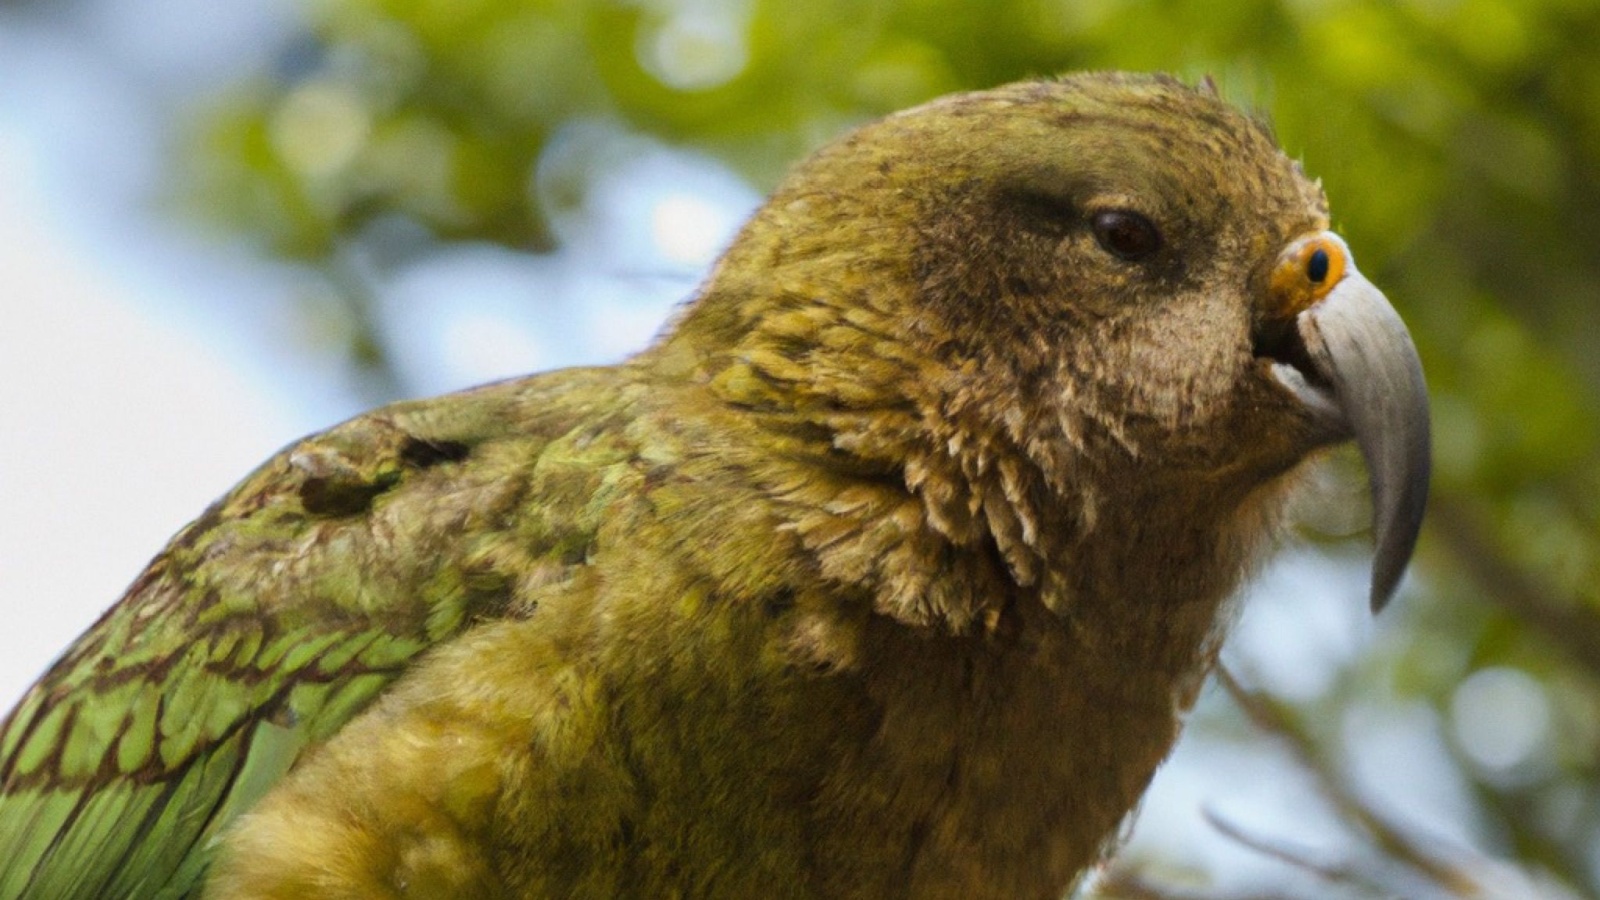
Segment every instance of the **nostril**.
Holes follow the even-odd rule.
[[[1307,382],[1318,387],[1326,388],[1331,386],[1326,377],[1314,363],[1293,319],[1269,324],[1259,328],[1253,337],[1252,354],[1257,357],[1288,365],[1299,371]]]

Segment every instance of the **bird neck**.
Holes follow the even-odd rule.
[[[969,374],[906,351],[906,341],[886,335],[867,300],[833,304],[785,293],[742,296],[724,291],[701,301],[650,359],[709,396],[702,407],[727,411],[712,433],[749,449],[743,463],[768,500],[780,506],[808,554],[831,580],[854,583],[872,597],[874,609],[904,623],[962,633],[997,627],[1008,605],[1026,599],[1072,620],[1112,655],[1134,643],[1173,648],[1172,668],[1186,669],[1212,629],[1217,606],[1233,589],[1253,555],[1245,496],[1228,485],[1167,471],[1096,420],[1010,423],[987,398],[950,389]],[[1122,605],[1133,601],[1162,617],[1143,633],[1116,634]],[[1174,630],[1192,635],[1174,643]]]

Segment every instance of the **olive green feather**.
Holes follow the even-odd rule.
[[[530,612],[514,608],[514,583],[541,567],[555,572],[581,558],[594,523],[524,505],[528,490],[550,470],[574,477],[566,489],[575,498],[591,490],[610,457],[604,444],[572,432],[572,413],[550,397],[595,376],[574,370],[531,383],[494,385],[447,399],[396,405],[298,443],[274,457],[178,535],[115,605],[30,689],[0,731],[0,897],[93,898],[192,896],[222,828],[268,791],[309,745],[326,739],[366,705],[422,652],[479,621]]]
[[[1172,744],[1222,641],[1234,589],[1259,560],[1304,461],[1352,435],[1378,464],[1385,583],[1409,556],[1426,484],[1426,395],[1404,327],[1329,231],[1325,199],[1256,121],[1168,78],[1100,73],[949,97],[864,127],[803,162],[753,217],[668,333],[621,366],[556,372],[378,410],[286,448],[179,534],[104,618],[73,645],[0,726],[0,899],[243,898],[852,897],[1059,898],[1106,852]]]

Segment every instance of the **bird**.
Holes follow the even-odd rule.
[[[1242,585],[1282,537],[1286,499],[1331,448],[1354,440],[1369,469],[1376,549],[1369,598],[1375,611],[1393,595],[1420,533],[1431,457],[1425,377],[1405,324],[1332,229],[1323,188],[1279,148],[1268,125],[1201,85],[1158,74],[1090,71],[950,95],[861,126],[798,163],[750,219],[653,344],[619,364],[538,374],[377,409],[287,446],[180,531],[108,612],[62,654],[0,725],[0,898],[31,898],[1060,897],[1108,857],[1215,662]]]

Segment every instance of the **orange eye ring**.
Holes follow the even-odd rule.
[[[1280,256],[1271,276],[1269,287],[1270,300],[1269,315],[1273,318],[1293,318],[1325,297],[1343,277],[1348,267],[1348,252],[1341,241],[1326,231],[1301,238],[1291,243]]]

